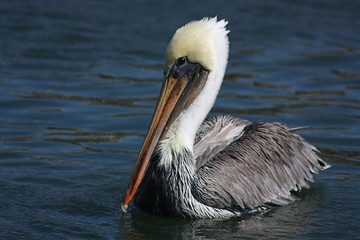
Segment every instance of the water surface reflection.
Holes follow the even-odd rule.
[[[122,217],[122,225],[128,239],[226,239],[280,239],[297,239],[313,230],[314,226],[323,224],[318,210],[324,197],[322,190],[322,186],[317,185],[312,189],[303,191],[303,200],[278,208],[274,208],[265,212],[226,219],[185,220],[181,220],[162,218],[148,215],[133,208],[129,214]]]

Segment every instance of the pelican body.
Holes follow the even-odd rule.
[[[252,122],[229,116],[218,116],[206,118],[214,103],[223,79],[227,63],[229,47],[227,21],[215,18],[205,18],[198,21],[191,22],[177,30],[168,45],[165,55],[165,76],[159,99],[148,131],[131,176],[126,194],[120,208],[125,212],[129,203],[134,196],[134,205],[148,213],[167,217],[184,218],[212,218],[239,215],[243,213],[260,210],[273,205],[283,205],[298,199],[297,193],[304,187],[308,187],[308,182],[313,180],[313,174],[330,167],[318,157],[316,148],[281,123]]]

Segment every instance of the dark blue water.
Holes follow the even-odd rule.
[[[360,1],[123,1],[0,1],[0,239],[357,239],[360,232],[359,190],[360,183]],[[298,133],[320,149],[322,158],[333,166],[318,176],[310,189],[303,192],[301,201],[260,214],[238,218],[210,220],[180,220],[159,218],[145,214],[132,207],[126,215],[121,214],[118,207],[149,122],[161,86],[164,50],[175,29],[190,21],[216,15],[229,21],[231,47],[229,65],[223,86],[212,114],[230,114],[254,121],[258,120],[283,122],[291,127],[310,126]]]

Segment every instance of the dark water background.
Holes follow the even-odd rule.
[[[360,180],[360,1],[133,1],[0,1],[0,239],[272,239],[360,239]],[[165,219],[147,215],[130,206],[129,214],[121,215],[118,207],[151,116],[161,85],[164,48],[175,30],[188,21],[216,15],[229,21],[231,47],[229,64],[222,90],[211,114],[230,114],[251,120],[280,121],[291,127],[311,126],[299,133],[321,150],[321,157],[333,166],[318,176],[311,189],[303,191],[303,200],[261,214],[239,218],[208,220],[185,220]]]

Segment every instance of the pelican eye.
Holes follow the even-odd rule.
[[[175,77],[173,78],[178,79],[188,70],[189,66],[189,62],[187,57],[179,57],[175,62],[169,73],[169,75]]]
[[[188,64],[188,60],[187,57],[181,57],[177,59],[176,63],[175,63],[178,68],[181,68],[187,65]]]

